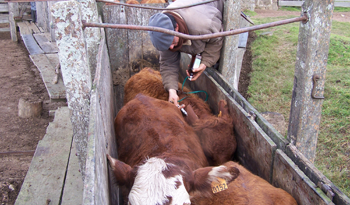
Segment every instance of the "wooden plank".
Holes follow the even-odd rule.
[[[113,89],[113,85],[107,47],[104,38],[102,38],[97,58],[97,65],[95,78],[90,100],[89,136],[88,147],[84,185],[84,198],[83,203],[84,205],[107,204],[119,204],[119,191],[118,187],[113,180],[113,174],[109,168],[106,159],[106,152],[112,156],[117,156],[116,144],[113,125],[113,121],[116,114],[115,105],[115,98]],[[102,37],[105,35],[102,29],[101,32]]]
[[[37,42],[42,49],[46,54],[51,53],[58,53],[58,48],[55,42],[50,42],[48,39],[46,34],[44,33],[36,33],[38,34],[33,34],[34,37]]]
[[[148,32],[143,32],[141,33],[142,37],[142,53],[143,51],[142,58],[143,58],[141,67],[151,67],[157,70],[159,70],[159,51],[156,50],[151,41]],[[149,9],[148,8],[146,13],[144,9],[142,12],[142,24],[140,25],[147,26],[148,26],[150,17],[155,14],[159,12],[160,11]],[[152,4],[152,7],[164,8],[169,4]]]
[[[214,113],[218,113],[218,100],[225,99],[228,103],[229,110],[233,120],[235,133],[238,146],[235,155],[239,162],[253,173],[261,177],[270,182],[271,178],[273,158],[273,154],[277,148],[277,146],[264,132],[254,120],[247,117],[249,115],[222,87],[216,80],[206,72],[205,72],[202,77],[193,82],[190,83],[192,90],[203,90],[207,92],[209,96],[208,102]],[[182,67],[181,72],[182,77],[186,76],[185,71],[190,60],[187,54],[181,54],[181,63]],[[220,75],[222,79],[224,78]]]
[[[332,201],[336,204],[344,204],[348,205],[350,204],[350,200],[348,196],[347,196],[343,193],[327,178],[316,168],[314,164],[309,161],[296,147],[292,145],[288,145],[286,150],[285,152],[292,160],[303,172],[312,182],[320,188],[321,187],[323,188],[328,187],[328,189],[323,191],[328,194],[326,195],[329,196],[334,195]],[[323,184],[327,185],[325,186],[321,185]]]
[[[53,80],[55,77],[55,67],[58,63],[59,62],[58,58],[58,54],[38,54],[34,55],[30,55],[30,57],[33,62],[36,66],[40,72],[44,83],[50,97],[50,99],[55,100],[62,100],[66,99],[66,89],[63,82],[61,74],[59,74],[59,76],[57,84],[53,84]]]
[[[6,28],[0,28],[0,32],[9,32],[10,30],[10,28],[8,27]]]
[[[84,185],[79,167],[79,163],[78,158],[76,155],[77,151],[75,145],[75,143],[72,143],[72,146],[70,154],[68,167],[67,172],[66,180],[65,180],[62,198],[62,203],[60,204],[69,204],[80,205],[82,204],[83,196],[83,191]]]
[[[127,30],[125,29],[112,29],[106,28],[107,44],[110,57],[110,62],[113,78],[113,83],[115,87],[115,96],[118,100],[116,106],[116,110],[118,110],[123,106],[124,90],[124,86],[130,75],[128,67],[129,61],[129,51],[127,39],[128,39]],[[103,18],[105,22],[113,23],[126,24],[126,14],[124,7],[112,5],[103,5]]]
[[[20,31],[20,35],[30,35],[32,34],[32,30],[28,28],[28,25],[24,22],[17,22],[17,26],[18,26]]]
[[[9,23],[9,14],[1,14],[0,17],[0,23]]]
[[[350,2],[335,2],[334,5],[336,7],[350,7]]]
[[[70,120],[69,121],[70,113],[68,107],[61,107],[55,113],[55,117],[53,122],[49,123],[46,134],[43,139],[39,142],[34,155],[20,192],[16,200],[15,204],[19,205],[28,204],[49,204],[56,205],[60,204],[61,194],[65,177],[73,136],[72,126]]]
[[[282,150],[278,149],[275,154],[273,171],[272,184],[276,187],[282,188],[291,194],[296,200],[298,204],[316,204],[320,205],[333,204],[329,198],[318,188],[316,186],[295,164]]]
[[[128,30],[128,35],[129,57],[129,72],[132,76],[138,72],[142,69],[143,63],[142,65],[143,54],[142,49],[139,48],[142,46],[142,32],[144,31],[134,30]],[[141,11],[144,11],[140,8],[126,7],[127,20],[127,24],[132,25],[141,25],[142,21],[142,16]]]
[[[24,22],[27,26],[30,31],[31,29],[31,33],[40,33],[40,31],[36,25],[35,23],[31,23],[27,21],[24,21]]]
[[[33,36],[34,35],[28,34],[26,35],[21,35],[22,37],[22,39],[30,55],[43,54],[44,52],[39,46],[35,40]]]
[[[0,4],[0,11],[1,13],[8,12],[9,12],[8,6],[7,2],[6,4]]]
[[[301,5],[305,2],[303,1],[279,1],[278,5],[281,6],[293,6],[298,7],[303,6]],[[334,4],[335,7],[350,7],[350,2],[347,0],[348,1],[343,0],[343,1],[339,2],[341,1],[336,1]]]
[[[278,6],[294,6],[299,7],[305,2],[301,1],[279,1],[278,4]]]

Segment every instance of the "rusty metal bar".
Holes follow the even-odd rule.
[[[204,4],[210,3],[216,1],[218,0],[210,0],[202,2],[191,4],[179,7],[170,8],[166,8],[152,7],[146,6],[135,4],[131,4],[116,2],[111,1],[107,0],[95,0],[98,2],[110,3],[118,5],[126,6],[131,7],[141,8],[144,9],[161,10],[173,10],[185,8],[191,7]]]
[[[66,0],[5,0],[3,1],[9,3],[13,3],[28,2],[37,2],[52,1],[56,1],[54,2],[61,1],[68,1]]]
[[[160,32],[180,37],[185,39],[194,40],[201,40],[214,38],[226,36],[235,35],[242,33],[258,30],[277,26],[301,21],[306,22],[308,21],[308,17],[305,13],[303,16],[290,19],[283,20],[264,24],[238,29],[211,34],[199,35],[189,35],[170,30],[157,27],[132,25],[122,24],[95,23],[88,23],[84,21],[83,22],[83,26],[86,27],[95,27],[108,28],[123,29],[138,30],[153,31]]]

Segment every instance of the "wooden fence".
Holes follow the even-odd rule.
[[[7,2],[4,2],[4,0],[0,0],[0,24],[4,24],[9,23],[8,17],[9,19],[9,13],[8,6]],[[6,27],[2,28],[1,26],[0,31],[0,32],[7,31],[11,30],[8,28],[10,27]]]
[[[300,7],[304,2],[305,1],[295,0],[279,0],[278,2],[278,6],[295,6]],[[334,6],[337,7],[350,7],[350,0],[335,0]]]
[[[10,31],[10,25],[7,25],[10,23],[9,18],[9,7],[8,3],[4,0],[0,0],[0,24],[2,24],[2,26],[0,26],[0,32],[6,32]],[[19,11],[17,11],[18,16],[14,16],[15,19],[13,20],[24,20],[22,19],[30,20],[31,18],[31,16],[30,11],[31,13],[30,3],[28,2],[20,2],[22,3],[17,3],[15,4],[19,4],[14,8]]]

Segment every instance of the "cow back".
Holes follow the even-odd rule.
[[[185,121],[180,111],[172,104],[166,101],[160,100],[140,94],[125,105],[119,112],[115,120],[115,129],[116,133],[119,159],[132,166],[137,165],[147,158],[159,156],[165,157],[176,156],[182,159],[196,162],[191,164],[194,169],[207,164],[206,158],[200,145],[199,139],[191,127]]]

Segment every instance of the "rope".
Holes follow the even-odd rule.
[[[193,94],[203,92],[207,95],[206,96],[205,102],[207,101],[209,96],[207,92],[203,90],[199,90],[199,91],[183,92],[185,94]],[[183,88],[185,83],[188,78],[188,77],[187,75],[183,82],[181,90],[183,91]],[[179,100],[177,101],[180,102],[186,98],[189,96],[187,96]]]

